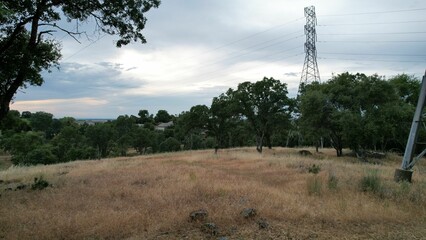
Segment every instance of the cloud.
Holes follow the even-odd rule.
[[[80,110],[76,116],[115,117],[121,114],[136,114],[138,110],[144,108],[154,112],[161,108],[177,114],[197,104],[210,104],[212,98],[243,81],[257,81],[265,77],[273,77],[287,83],[290,95],[296,95],[304,60],[304,7],[315,4],[318,22],[317,30],[318,38],[317,46],[319,71],[322,81],[330,80],[332,73],[351,72],[362,72],[368,74],[393,75],[403,72],[419,75],[424,73],[425,56],[416,56],[426,51],[425,42],[408,42],[415,40],[424,40],[425,34],[401,34],[408,32],[423,31],[424,22],[399,23],[385,24],[391,22],[420,21],[425,11],[397,12],[402,9],[426,8],[426,1],[405,1],[370,0],[348,1],[329,0],[313,1],[270,0],[266,2],[258,0],[210,1],[187,0],[183,1],[163,1],[160,7],[147,12],[147,24],[143,32],[148,44],[132,44],[119,49],[114,47],[114,36],[105,36],[95,43],[82,39],[82,45],[66,37],[63,41],[64,60],[61,64],[61,70],[43,74],[46,81],[42,87],[30,87],[17,94],[16,102],[31,100],[60,99],[97,99],[109,102],[96,108],[80,106],[83,102],[67,103],[69,108]],[[396,11],[391,13],[347,15],[351,13]],[[58,104],[56,113],[60,114],[62,102]],[[89,24],[85,29],[88,33],[93,26]],[[70,112],[62,108],[63,114]],[[379,34],[395,32],[400,34]]]
[[[284,76],[292,77],[296,77],[300,74],[297,72],[288,72],[283,74],[285,75]]]
[[[53,114],[56,116],[80,116],[86,112],[92,110],[95,108],[101,108],[109,103],[106,99],[88,98],[76,98],[74,99],[55,99],[35,100],[17,101],[11,105],[11,108],[20,111],[29,111],[33,112],[42,111],[48,112]]]

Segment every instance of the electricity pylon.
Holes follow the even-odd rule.
[[[412,169],[417,161],[423,157],[426,153],[426,148],[417,156],[415,156],[416,145],[420,145],[417,142],[419,129],[421,125],[422,121],[422,115],[426,102],[426,71],[424,76],[423,76],[420,93],[412,123],[410,132],[409,134],[405,151],[401,167],[401,169],[396,169],[394,179],[395,177],[395,181],[399,181],[403,180],[411,182],[412,174],[413,173]]]
[[[317,61],[316,43],[317,39],[315,26],[317,25],[317,22],[314,5],[309,7],[305,7],[304,9],[306,20],[306,24],[304,28],[305,33],[306,37],[306,41],[304,45],[305,51],[305,59],[301,77],[300,83],[307,84],[314,81],[320,82],[320,76]]]

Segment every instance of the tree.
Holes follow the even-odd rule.
[[[113,138],[114,134],[114,130],[110,123],[101,123],[101,124],[97,124],[93,126],[88,126],[86,130],[86,136],[88,140],[92,145],[93,148],[97,149],[98,153],[98,157],[107,157],[111,149],[111,141]]]
[[[180,143],[177,139],[173,138],[169,137],[171,138],[167,138],[165,141],[161,142],[161,143],[159,147],[161,152],[171,152],[180,151],[181,149]]]
[[[209,119],[209,108],[205,105],[197,105],[192,107],[191,107],[190,111],[182,113],[179,117],[177,123],[178,127],[181,127],[185,144],[184,148],[192,150],[204,148],[203,143],[202,145],[203,140],[203,136],[207,128],[208,123]]]
[[[33,131],[41,131],[46,133],[51,126],[51,125],[53,121],[53,115],[50,113],[43,112],[39,111],[41,112],[37,112],[31,115],[30,122],[31,126]]]
[[[48,164],[55,163],[57,159],[52,152],[52,148],[49,144],[45,144],[45,139],[41,133],[33,132],[24,132],[15,134],[9,138],[2,141],[3,148],[12,154],[12,161],[14,165],[27,165],[44,164]]]
[[[149,110],[140,110],[138,114],[139,118],[139,123],[144,124],[149,123],[153,123],[153,117],[152,113],[151,116],[148,111]]]
[[[306,86],[302,92],[300,108],[301,112],[300,125],[305,133],[308,132],[317,138],[322,135],[330,137],[332,146],[336,149],[337,156],[341,156],[343,147],[350,147],[359,157],[364,157],[367,150],[380,150],[385,151],[388,147],[388,143],[398,144],[398,148],[402,145],[400,139],[404,128],[408,130],[413,107],[406,96],[411,96],[416,88],[415,83],[406,91],[401,91],[404,81],[387,81],[382,77],[375,75],[367,76],[361,73],[351,74],[346,72],[333,77],[330,81],[321,84],[315,83]]]
[[[18,89],[30,85],[42,86],[43,80],[39,72],[50,69],[54,66],[58,66],[58,62],[60,58],[59,41],[50,36],[54,31],[63,31],[77,40],[76,36],[83,34],[84,32],[68,30],[59,21],[63,18],[69,21],[76,20],[80,23],[93,19],[100,31],[106,34],[119,36],[115,46],[120,47],[134,41],[147,42],[141,32],[145,26],[146,20],[145,13],[151,9],[159,6],[160,0],[105,1],[99,0],[75,0],[71,1],[57,0],[3,0],[0,5],[0,110],[0,121],[4,118],[9,110],[10,103]]]
[[[25,120],[20,118],[20,114],[19,111],[13,110],[11,110],[6,116],[0,124],[0,130],[2,134],[9,132],[11,133],[15,133],[23,131],[29,131],[30,129],[29,123]]]
[[[166,110],[159,110],[155,116],[154,119],[156,123],[166,123],[171,121],[172,120],[172,116],[170,115],[169,114]]]
[[[137,128],[134,133],[133,140],[132,144],[133,146],[139,154],[144,154],[147,150],[148,147],[152,147],[154,140],[153,132],[145,128]]]
[[[264,79],[254,83],[248,82],[244,82],[238,85],[238,87],[235,91],[231,89],[228,90],[227,95],[231,97],[232,101],[236,102],[237,111],[245,117],[246,117],[251,126],[252,130],[255,132],[256,140],[256,149],[261,154],[265,137],[271,135],[274,124],[277,120],[277,118],[289,119],[291,108],[291,102],[287,95],[287,88],[286,84],[272,78],[268,78],[264,77]]]
[[[236,128],[237,122],[237,117],[234,115],[237,111],[235,103],[231,101],[230,97],[226,94],[222,94],[217,97],[213,98],[209,113],[209,117],[208,126],[209,134],[215,137],[215,141],[217,145],[216,148],[222,148],[230,145],[230,137],[232,140],[232,136],[229,135],[233,133],[231,130]]]

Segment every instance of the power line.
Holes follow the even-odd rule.
[[[270,55],[268,56],[272,56],[280,54],[287,52],[289,52],[296,49],[300,49],[301,47],[302,46],[297,46],[299,47],[296,47],[288,49],[283,50]],[[223,70],[214,70],[216,71],[212,71],[204,73],[197,75],[195,76],[199,78],[200,77],[208,75],[214,74]],[[271,61],[267,63],[273,62],[275,61]],[[298,53],[297,55],[299,55]]]
[[[292,55],[283,57],[282,57],[275,60],[269,61],[267,63],[261,64],[256,66],[256,68],[259,68],[263,66],[268,65],[272,63],[277,62],[282,60],[291,58],[303,55],[304,54],[303,52]],[[228,73],[225,73],[218,76],[210,78],[205,79],[202,81],[208,81],[222,77],[226,75]],[[241,70],[241,69],[237,72],[235,73],[241,73],[247,70],[252,69],[254,68],[252,67],[248,67]],[[290,64],[285,64],[288,65]],[[280,65],[283,66],[285,65]],[[215,71],[218,72],[220,71]]]
[[[287,22],[282,24],[277,25],[261,31],[244,37],[230,42],[224,44],[202,53],[200,54],[203,54],[215,51],[242,41],[252,38],[259,35],[273,30],[299,21],[303,19],[305,17],[301,17]],[[182,59],[185,60],[198,56],[198,53],[197,55],[191,56],[187,58]]]
[[[316,42],[323,43],[334,43],[338,42],[347,43],[383,43],[402,43],[400,42],[409,43],[425,43],[426,41],[426,40],[422,41],[403,40],[382,40],[364,41],[357,41],[351,40],[339,41],[331,40],[333,41],[329,41],[325,40],[327,41],[318,41]]]
[[[255,52],[244,52],[244,53],[233,56],[231,56],[223,58],[220,60],[212,62],[209,63],[201,66],[196,66],[190,68],[203,68],[220,63],[225,61],[228,60],[243,56],[252,54]],[[304,35],[300,35],[295,37],[287,39],[286,39],[283,41],[282,41],[257,48],[256,48],[252,50],[256,51],[268,48],[274,46],[299,38],[300,38]],[[242,52],[253,48],[254,47],[259,46],[267,42],[271,42],[271,40],[263,42],[262,43],[253,45],[247,48],[231,53],[231,54],[239,52]],[[273,39],[272,41],[276,40],[277,39]]]
[[[107,34],[105,34],[103,35],[94,41],[82,48],[77,51],[71,55],[67,57],[62,60],[63,61],[67,60],[73,57],[86,49],[95,43],[104,38]]]
[[[319,59],[330,60],[338,60],[355,61],[367,61],[384,62],[408,62],[421,63],[425,63],[426,61],[422,61],[404,60],[394,60],[376,59],[368,59],[364,58],[362,59],[344,58],[333,58],[323,57],[319,57]]]
[[[367,55],[371,55],[376,56],[374,55],[387,56],[401,56],[418,57],[425,57],[426,55],[424,54],[402,54],[384,53],[320,53],[322,54],[339,55],[360,55],[364,56]]]
[[[358,15],[362,15],[379,14],[385,14],[392,13],[405,12],[422,11],[426,10],[426,8],[417,8],[413,9],[397,10],[388,11],[372,12],[350,13],[340,14],[317,15],[319,16],[322,17],[332,17],[345,16]]]
[[[426,22],[426,20],[414,20],[412,21],[405,21],[387,22],[382,22],[364,23],[347,23],[329,24],[322,24],[316,25],[320,27],[331,26],[340,26],[357,25],[379,25],[396,24],[402,24],[415,23],[419,23]]]
[[[402,34],[426,34],[426,32],[381,32],[377,32],[375,33],[327,33],[317,34],[320,35],[385,35]]]

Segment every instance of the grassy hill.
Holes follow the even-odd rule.
[[[336,158],[332,149],[323,149],[322,153],[309,156],[300,156],[297,149],[279,148],[265,151],[261,156],[252,148],[221,150],[216,156],[212,150],[172,153],[126,158],[104,159],[97,161],[79,161],[48,166],[22,167],[12,167],[0,172],[0,239],[11,239],[318,239],[426,239],[426,162],[422,161],[415,167],[414,184],[398,184],[393,182],[393,172],[400,164],[400,157],[390,156],[373,164],[360,162],[356,159],[347,157]],[[203,219],[192,221],[190,217],[191,212],[201,209],[209,214]],[[252,208],[257,212],[254,216],[244,217],[240,212]],[[43,188],[44,181],[51,185],[41,190],[33,190],[31,186]],[[34,178],[38,178],[38,185],[34,185]]]

